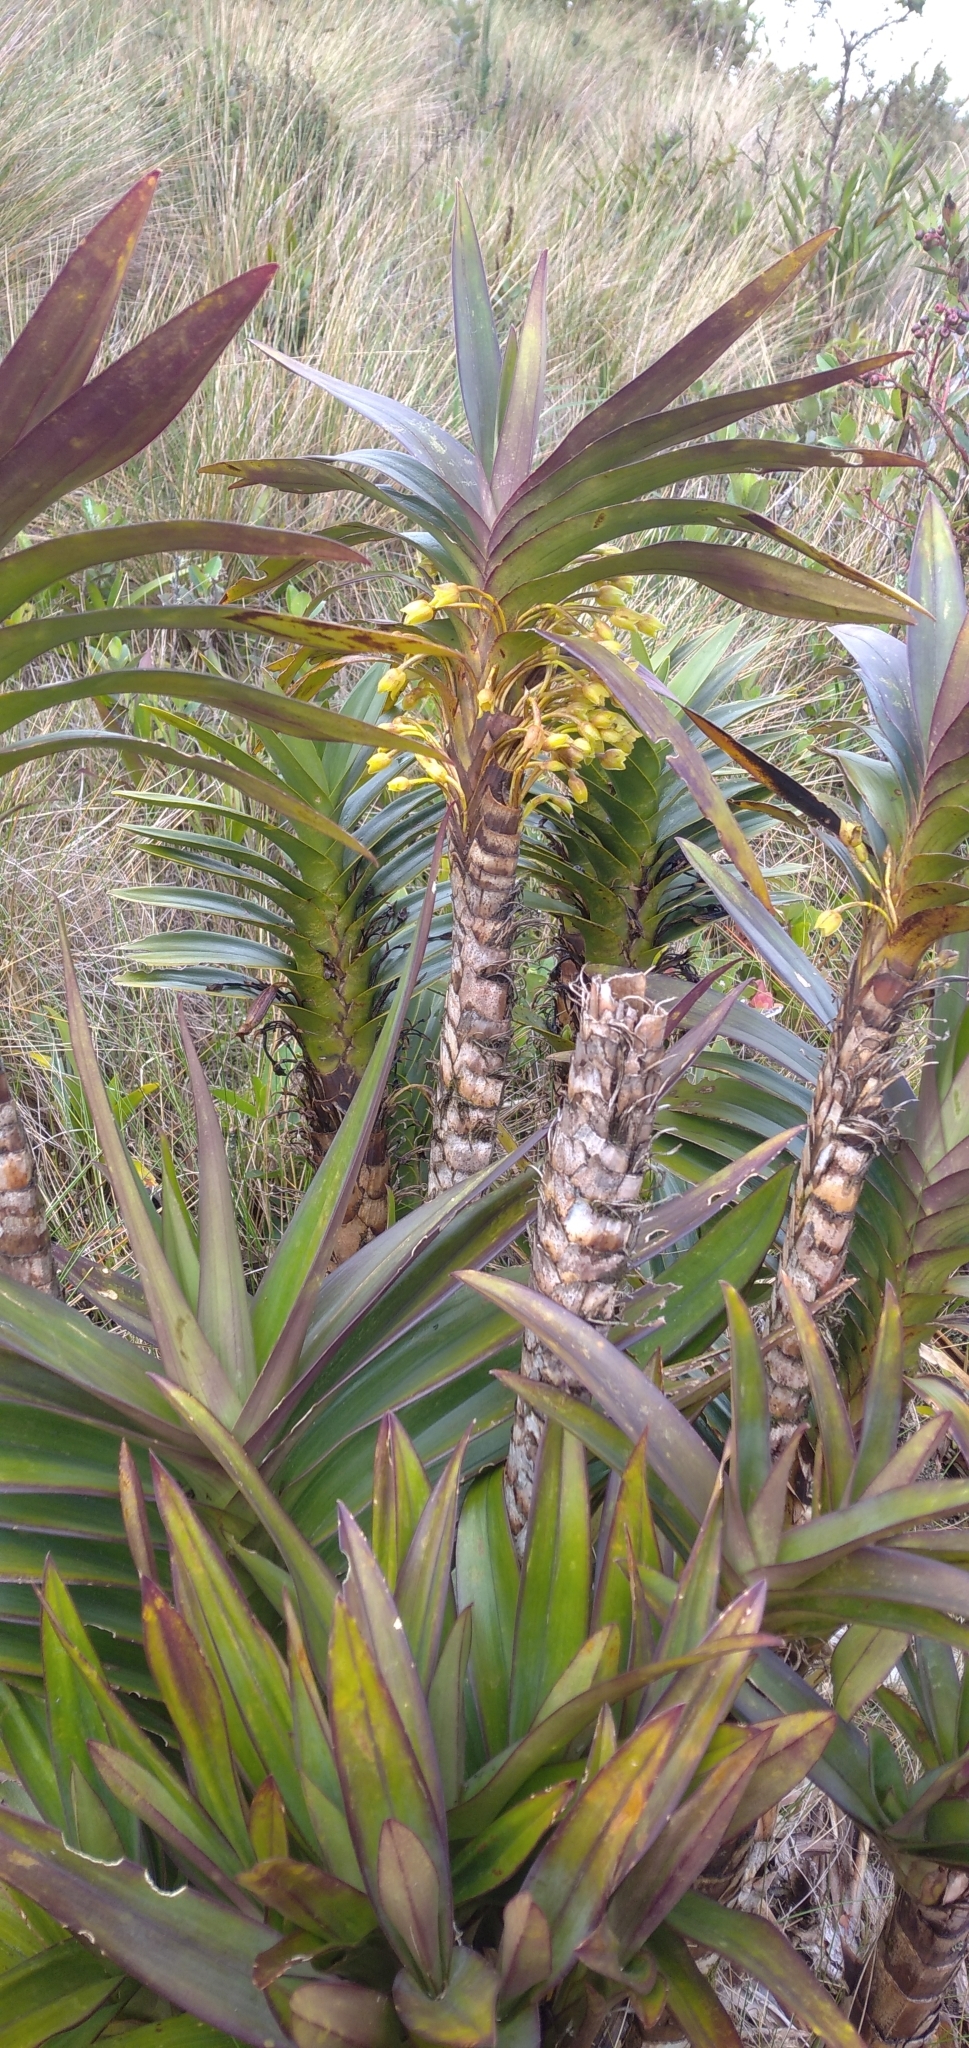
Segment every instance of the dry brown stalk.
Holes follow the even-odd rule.
[[[453,816],[450,828],[450,860],[453,912],[452,965],[444,1012],[428,1186],[430,1196],[452,1187],[491,1163],[505,1081],[512,1026],[513,973],[512,964],[513,920],[521,823],[521,810],[505,802],[501,791],[484,784],[465,827]]]
[[[642,1210],[641,1200],[669,1015],[646,996],[647,977],[639,972],[583,979],[579,1026],[569,1071],[568,1090],[550,1130],[533,1239],[532,1282],[541,1293],[605,1332],[615,1321]],[[519,1547],[523,1540],[543,1422],[522,1400],[518,1400],[506,1465],[505,1496],[512,1532]],[[522,1374],[582,1396],[583,1390],[556,1356],[528,1331],[523,1339]]]
[[[59,1293],[45,1211],[38,1187],[34,1159],[5,1073],[0,1067],[0,1274],[22,1284],[55,1295]]]

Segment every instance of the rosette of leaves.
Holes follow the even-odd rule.
[[[650,969],[667,954],[678,955],[692,934],[724,915],[721,904],[688,863],[677,841],[687,836],[714,856],[719,846],[717,833],[683,780],[668,763],[668,748],[639,735],[621,765],[604,766],[601,754],[582,764],[587,797],[566,816],[559,809],[537,807],[522,839],[525,906],[555,918],[559,927],[558,1014],[562,1027],[572,1023],[569,989],[580,967]],[[724,728],[769,709],[770,700],[730,697],[731,686],[749,671],[760,649],[756,643],[731,651],[738,627],[729,623],[672,650],[659,646],[650,659],[655,674],[674,689],[676,698]],[[720,767],[720,787],[733,808],[743,801],[742,824],[760,829],[755,806],[761,790],[747,775],[723,775],[724,759],[715,742],[703,736],[696,745],[710,768]]]
[[[671,742],[671,761],[766,905],[766,895],[743,833],[684,729],[651,685],[617,659],[621,688],[604,676],[615,703],[603,706],[593,650],[642,625],[627,580],[681,576],[758,610],[802,618],[902,621],[908,612],[896,593],[826,557],[770,520],[712,496],[711,480],[743,472],[780,473],[892,462],[885,452],[806,447],[781,439],[716,439],[730,425],[872,369],[875,361],[685,404],[675,403],[766,313],[821,246],[824,237],[780,260],[574,428],[544,461],[536,460],[546,378],[545,256],[537,266],[520,330],[499,341],[482,255],[467,204],[459,193],[453,222],[452,281],[457,368],[471,445],[397,400],[349,385],[269,349],[272,357],[370,421],[397,444],[327,457],[243,459],[218,466],[235,480],[307,495],[353,492],[399,515],[405,564],[422,557],[438,580],[405,609],[403,624],[320,623],[251,610],[241,622],[278,634],[320,670],[345,659],[383,656],[393,664],[386,683],[397,710],[389,728],[447,796],[454,914],[454,937],[431,1165],[431,1191],[449,1185],[490,1160],[502,1095],[510,1035],[514,906],[522,816],[541,787],[565,803],[584,797],[583,764],[597,755],[614,767],[629,748],[631,719],[654,744]],[[809,559],[811,569],[760,550],[686,538],[691,532],[762,536]],[[610,553],[606,543],[665,530],[668,537]],[[679,496],[680,487],[702,484],[702,496]]]
[[[151,443],[181,411],[268,287],[276,268],[271,264],[252,270],[207,294],[92,378],[90,373],[109,325],[159,179],[157,171],[144,177],[98,222],[73,253],[0,364],[0,547],[8,546],[38,516],[77,489],[124,463]],[[65,581],[92,569],[161,553],[222,550],[226,553],[320,560],[357,560],[356,553],[341,542],[218,521],[184,520],[112,526],[22,546],[0,559],[0,617],[3,621],[0,678],[7,682],[33,655],[78,637],[77,615],[48,608],[43,619],[30,618],[36,600],[53,589],[58,603]],[[0,1073],[0,1271],[47,1292],[56,1288],[49,1238],[28,1143],[6,1078]],[[90,678],[60,686],[44,700],[59,703],[101,694],[104,682]],[[171,624],[171,615],[163,607],[124,613],[132,623]],[[36,692],[24,692],[3,730],[40,707]],[[21,759],[15,748],[0,751],[0,772],[12,772]],[[101,634],[107,622],[102,608],[87,629]]]
[[[840,1285],[861,1191],[873,1157],[892,1131],[890,1089],[898,1079],[896,1046],[901,1023],[918,991],[926,954],[969,927],[969,897],[965,865],[969,651],[964,575],[951,531],[933,495],[928,496],[920,518],[911,559],[908,591],[922,608],[902,640],[875,629],[840,629],[840,636],[855,660],[870,710],[869,753],[839,752],[839,759],[858,810],[857,823],[840,832],[840,855],[849,872],[851,899],[862,913],[861,935],[841,1001],[787,933],[779,935],[739,879],[684,842],[687,857],[780,978],[799,994],[831,1031],[808,1120],[808,1130],[785,1237],[782,1272],[808,1302],[829,1297]],[[780,1293],[775,1293],[770,1321],[788,1332],[768,1343],[775,1422],[787,1431],[803,1413],[808,1386]],[[915,1140],[932,1175],[949,1151],[938,1127],[930,1134],[930,1082]],[[919,1228],[928,1252],[935,1231],[928,1214],[944,1196],[922,1184]],[[793,784],[787,795],[810,814],[812,799]],[[911,1149],[901,1171],[923,1177]],[[949,1183],[948,1196],[958,1199],[958,1183]],[[769,780],[768,763],[753,764]]]
[[[375,1435],[390,1398],[399,1403],[420,1449],[431,1461],[445,1458],[473,1418],[476,1427],[468,1461],[503,1454],[512,1399],[488,1374],[491,1362],[514,1363],[514,1324],[500,1312],[486,1314],[451,1275],[456,1264],[493,1257],[518,1236],[532,1201],[531,1181],[515,1158],[444,1201],[402,1219],[335,1272],[326,1270],[381,1100],[433,910],[429,894],[399,987],[350,1110],[253,1293],[249,1291],[234,1214],[232,1183],[216,1110],[187,1030],[183,1042],[198,1129],[198,1208],[189,1211],[168,1154],[163,1157],[161,1214],[150,1206],[118,1131],[68,961],[68,1010],[76,1066],[131,1252],[132,1265],[104,1271],[85,1264],[81,1283],[100,1320],[9,1281],[0,1282],[2,1448],[0,1461],[0,1671],[34,1681],[40,1672],[35,1591],[48,1554],[71,1587],[114,1680],[138,1693],[145,1684],[135,1579],[126,1552],[117,1494],[118,1444],[124,1435],[144,1475],[151,1447],[163,1454],[213,1516],[223,1541],[248,1545],[255,1513],[182,1426],[153,1376],[159,1372],[210,1406],[254,1461],[271,1496],[285,1501],[307,1540],[334,1550],[338,1497],[358,1511],[367,1505]]]
[[[172,723],[201,748],[208,773],[218,776],[220,762],[245,769],[247,791],[235,809],[187,794],[152,793],[150,803],[196,814],[191,827],[157,825],[141,841],[149,853],[200,878],[187,884],[166,882],[118,892],[123,898],[192,918],[218,919],[221,929],[188,924],[142,937],[125,948],[131,967],[120,979],[127,985],[206,990],[248,999],[247,1021],[263,1019],[272,1007],[298,1042],[305,1124],[312,1163],[318,1165],[342,1123],[373,1050],[420,902],[442,808],[423,788],[386,798],[387,771],[378,777],[365,773],[366,750],[259,730],[255,754],[197,720],[175,716]],[[333,1247],[337,1264],[387,1225],[390,1164],[384,1113],[376,1118],[356,1189]],[[347,716],[368,720],[380,709],[376,669],[362,679],[344,702]],[[421,969],[425,979],[443,968],[440,930],[434,932]],[[340,839],[320,827],[338,825]]]
[[[260,1623],[189,1498],[159,1464],[152,1477],[168,1553],[157,1552],[133,1462],[122,1455],[128,1533],[140,1580],[145,1656],[163,1706],[164,1743],[140,1726],[109,1683],[67,1590],[51,1568],[42,1589],[46,1726],[29,1699],[4,1693],[2,1732],[26,1812],[0,1805],[0,1882],[26,1900],[35,1941],[56,1926],[57,1939],[0,1983],[27,2004],[37,2048],[70,2018],[111,2027],[146,1992],[158,2002],[143,2025],[182,2013],[219,2030],[212,2040],[317,2048],[340,2041],[484,2045],[569,2039],[628,2002],[648,2025],[666,2009],[691,2041],[740,2039],[687,1946],[699,1940],[763,1982],[832,2048],[856,2048],[854,2031],[777,1928],[696,1897],[690,1886],[719,1842],[777,1800],[822,1753],[835,1718],[822,1708],[746,1729],[726,1719],[761,1645],[762,1587],[711,1610],[703,1545],[684,1568],[666,1625],[655,1631],[633,1589],[629,1560],[659,1563],[641,1447],[628,1460],[593,1547],[584,1451],[562,1430],[547,1431],[521,1571],[502,1514],[500,1471],[476,1482],[458,1513],[463,1441],[432,1488],[407,1433],[390,1417],[381,1430],[374,1472],[371,1545],[345,1510],[339,1536],[348,1569],[340,1585],[290,1526],[290,1573],[278,1583],[283,1626]],[[234,1441],[192,1396],[175,1396],[182,1417],[235,1473]]]

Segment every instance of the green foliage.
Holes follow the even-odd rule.
[[[336,1600],[327,1586],[284,1581],[285,1658],[241,1595],[197,1510],[160,1465],[152,1467],[174,1601],[148,1572],[140,1535],[147,1513],[133,1465],[128,1466],[129,1525],[140,1570],[145,1659],[167,1715],[165,1748],[140,1727],[108,1682],[68,1592],[50,1566],[44,1584],[47,1728],[14,1691],[3,1692],[4,1737],[29,1813],[0,1808],[0,1883],[17,1882],[37,1951],[26,1972],[36,2048],[70,2020],[114,2012],[136,1982],[190,2017],[251,2043],[402,2040],[463,2046],[538,2036],[567,2039],[583,2012],[596,2022],[620,2002],[658,2015],[667,1997],[691,2040],[706,2040],[712,1992],[694,1985],[682,1945],[698,1917],[711,1947],[747,1967],[834,2048],[854,2048],[857,2037],[780,1936],[743,1915],[711,1916],[689,1890],[712,1853],[788,1788],[822,1752],[834,1718],[822,1709],[746,1730],[725,1721],[761,1646],[762,1586],[717,1613],[717,1559],[701,1535],[659,1629],[631,1590],[629,1562],[658,1563],[642,1446],[633,1451],[601,1521],[595,1597],[585,1454],[555,1427],[546,1431],[520,1572],[504,1518],[498,1473],[477,1480],[458,1514],[463,1440],[433,1488],[400,1424],[388,1419],[378,1441],[373,1494],[383,1505],[376,1537],[389,1577],[346,1510],[339,1530],[347,1571]],[[20,1960],[0,1980],[5,2016],[25,1994]],[[284,1515],[265,1526],[288,1559],[302,1540]]]

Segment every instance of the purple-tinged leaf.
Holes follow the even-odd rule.
[[[268,1775],[254,1791],[249,1812],[249,1837],[254,1855],[261,1860],[288,1856],[288,1838],[285,1808],[281,1796],[273,1778]]]
[[[165,1777],[155,1768],[147,1768],[133,1757],[105,1743],[90,1740],[90,1757],[109,1794],[137,1821],[157,1835],[167,1845],[182,1870],[197,1871],[247,1918],[254,1921],[258,1916],[236,1879],[242,1861],[203,1809],[170,1771]]]
[[[829,1506],[839,1507],[849,1496],[856,1453],[855,1436],[841,1390],[816,1324],[808,1308],[794,1288],[784,1281],[784,1300],[796,1332],[817,1418],[823,1453]]]
[[[687,859],[770,968],[825,1026],[831,1026],[837,1013],[837,1002],[833,991],[807,956],[773,915],[769,915],[733,871],[712,859],[701,847],[686,839],[676,841]]]
[[[316,1866],[281,1856],[260,1860],[242,1874],[240,1881],[260,1903],[304,1931],[317,1935],[322,1943],[354,1946],[364,1939],[376,1924],[374,1912],[366,1896]]]
[[[904,1334],[897,1296],[890,1282],[886,1282],[883,1304],[874,1350],[869,1367],[861,1432],[853,1475],[850,1499],[857,1501],[870,1492],[883,1473],[896,1448],[903,1402]]]
[[[796,1125],[765,1141],[695,1187],[650,1208],[647,1212],[636,1240],[636,1256],[654,1257],[672,1247],[685,1235],[702,1227],[741,1194],[748,1180],[764,1173],[773,1160],[800,1135],[804,1125]]]
[[[142,1589],[142,1615],[146,1656],[164,1701],[177,1730],[196,1797],[237,1853],[241,1869],[250,1861],[250,1841],[218,1689],[191,1630],[166,1599],[159,1587],[146,1579]]]
[[[552,1973],[551,1935],[546,1917],[527,1891],[520,1891],[505,1905],[502,1936],[498,1957],[501,2006],[510,2009],[530,1992],[543,1985]]]
[[[726,1832],[726,1840],[735,1840],[763,1814],[771,1809],[808,1775],[824,1752],[836,1726],[837,1717],[830,1709],[823,1708],[788,1714],[778,1721],[758,1724],[769,1734],[767,1744],[748,1787],[743,1791]]]
[[[139,179],[82,240],[57,276],[0,365],[0,457],[84,383],[108,325],[161,175],[153,170]]]
[[[859,626],[846,626],[834,628],[834,636],[843,646],[857,667],[873,717],[884,745],[899,773],[909,802],[914,803],[918,796],[924,768],[925,744],[913,701],[906,643],[879,628]]]
[[[466,1270],[456,1275],[532,1330],[560,1356],[633,1443],[648,1429],[649,1464],[699,1524],[702,1520],[717,1479],[718,1464],[699,1437],[668,1400],[624,1354],[581,1319],[503,1275],[484,1274]]]
[[[490,476],[497,436],[498,404],[502,367],[501,354],[486,273],[472,215],[462,187],[458,184],[452,226],[451,265],[452,297],[457,365],[465,412],[473,441],[486,474]]]
[[[434,1997],[438,1997],[443,1990],[450,1954],[450,1944],[442,1953],[440,1887],[435,1866],[419,1837],[400,1821],[390,1817],[382,1823],[378,1849],[376,1887],[383,1921],[394,1928],[397,1949],[407,1967],[423,1980]]]
[[[763,916],[771,923],[776,923],[767,887],[748,841],[700,750],[694,745],[676,713],[662,699],[668,694],[644,668],[636,672],[619,656],[591,639],[549,635],[556,645],[604,682],[623,711],[654,744],[665,743],[670,747],[669,762],[689,790],[703,815],[713,824],[722,843],[760,901]]]
[[[384,396],[336,379],[259,341],[256,345],[270,359],[323,390],[343,404],[387,431],[403,448],[423,462],[454,491],[469,511],[481,513],[481,476],[473,453],[447,431],[411,407]]]
[[[450,1807],[456,1804],[463,1788],[465,1773],[466,1723],[466,1685],[472,1637],[472,1608],[468,1605],[458,1616],[445,1641],[428,1690],[428,1709],[446,1804]]]
[[[123,464],[154,440],[184,407],[268,287],[277,266],[269,264],[250,271],[220,287],[176,316],[47,414],[0,462],[0,545],[6,542],[36,515],[60,497]]]
[[[620,1953],[632,1959],[690,1886],[700,1877],[723,1840],[741,1798],[769,1743],[768,1729],[746,1729],[736,1746],[704,1775],[696,1789],[667,1820],[647,1852],[627,1875],[613,1896],[607,1917],[618,1935]]]
[[[518,332],[515,362],[493,465],[491,485],[495,505],[500,510],[531,473],[536,448],[545,387],[547,340],[546,306],[547,252],[543,252],[536,266],[525,314]]]
[[[677,1708],[657,1715],[627,1741],[588,1784],[531,1867],[526,1880],[527,1892],[545,1915],[551,1935],[553,1973],[557,1977],[570,1967],[576,1950],[601,1917],[635,1833],[644,1853],[662,1826],[668,1810],[665,1799],[656,1796],[664,1766],[676,1741],[683,1710]]]
[[[119,1493],[128,1546],[139,1577],[156,1580],[158,1576],[144,1494],[138,1470],[127,1443],[122,1439],[119,1457]]]
[[[272,1931],[193,1891],[161,1892],[138,1865],[124,1861],[109,1865],[96,1862],[68,1848],[54,1830],[5,1810],[0,1811],[0,1877],[75,1933],[84,1935],[125,1971],[196,2018],[227,2031],[251,2048],[287,2048],[287,2039],[252,1981],[252,1967],[271,1941]]]
[[[290,2031],[297,2048],[399,2048],[400,2034],[391,1999],[380,1992],[334,1976],[325,1975],[310,1982],[299,1984],[293,1992],[290,2007]]]

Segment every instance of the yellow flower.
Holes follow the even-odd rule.
[[[831,937],[840,929],[844,917],[840,910],[830,909],[820,912],[815,921],[814,929],[821,937]]]
[[[402,610],[402,622],[406,625],[414,626],[426,623],[435,617],[435,608],[434,603],[421,598],[410,603]]]
[[[588,681],[582,684],[582,694],[588,703],[596,707],[600,707],[606,703],[608,696],[608,692],[605,685],[597,681]]]
[[[394,699],[405,686],[408,680],[408,675],[405,667],[390,667],[378,683],[377,688],[379,693]]]
[[[567,780],[567,784],[570,794],[574,800],[581,803],[587,801],[588,791],[587,786],[580,776],[574,773],[570,773]]]
[[[597,601],[602,609],[611,610],[624,607],[625,602],[625,594],[617,583],[604,583],[596,587]]]
[[[461,594],[460,586],[452,582],[435,587],[431,594],[431,603],[435,610],[449,608],[460,602]]]
[[[635,614],[636,628],[641,635],[648,638],[656,637],[662,630],[662,622],[653,615],[645,614]]]
[[[619,769],[624,766],[627,757],[624,749],[613,747],[605,750],[601,757],[601,762],[604,767],[611,769]]]
[[[369,757],[367,763],[368,772],[372,774],[378,773],[390,766],[395,758],[391,752],[383,749],[377,749]]]
[[[392,777],[387,785],[388,792],[396,794],[404,792],[416,786],[415,779],[404,775]]]

